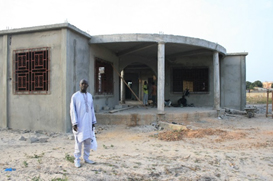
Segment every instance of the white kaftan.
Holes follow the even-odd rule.
[[[70,109],[70,113],[72,125],[77,125],[78,130],[76,133],[73,129],[73,132],[75,136],[75,140],[79,143],[83,142],[83,141],[93,137],[92,128],[92,124],[96,124],[96,119],[93,104],[93,99],[91,94],[87,92],[88,93],[81,93],[79,90],[78,92],[74,93],[71,98]]]

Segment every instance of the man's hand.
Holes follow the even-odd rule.
[[[94,130],[95,124],[92,124],[92,132]]]
[[[77,129],[77,125],[73,125],[73,130],[77,132],[78,128]]]

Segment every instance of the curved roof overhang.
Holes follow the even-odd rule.
[[[165,53],[166,59],[170,59],[174,58],[178,56],[185,56],[208,55],[212,55],[212,53],[216,51],[219,52],[220,56],[226,56],[226,49],[222,46],[216,43],[211,42],[202,39],[182,36],[173,35],[157,34],[114,34],[112,35],[102,35],[92,36],[89,42],[91,44],[98,44],[114,52],[117,56],[122,57],[128,55],[140,56],[152,58],[157,58],[157,46],[159,42],[165,42]]]

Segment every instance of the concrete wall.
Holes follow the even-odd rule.
[[[221,86],[221,106],[222,108],[226,107],[235,109],[242,110],[245,108],[246,102],[246,67],[245,58],[246,54],[231,54],[233,55],[228,55],[222,60],[220,60],[220,72],[221,78],[220,82]]]
[[[89,82],[89,86],[93,88],[93,90],[91,90],[91,94],[93,95],[94,101],[95,110],[98,112],[99,111],[106,107],[113,108],[114,106],[119,104],[119,80],[120,82],[119,76],[117,73],[119,65],[118,58],[114,53],[99,45],[90,45],[90,63],[89,70],[90,68],[89,77],[90,81]],[[113,70],[114,90],[114,94],[112,95],[97,95],[96,96],[94,86],[95,88],[95,69],[94,71],[95,63],[95,57],[97,57],[106,61],[111,62],[112,62],[115,68],[115,70]]]
[[[29,33],[9,35],[8,60],[7,78],[11,77],[13,79],[8,81],[7,89],[8,91],[7,98],[8,102],[7,111],[8,122],[7,127],[15,129],[47,130],[56,131],[63,131],[62,129],[63,125],[62,114],[63,109],[62,104],[62,97],[64,90],[62,86],[62,82],[65,78],[63,72],[62,46],[61,45],[62,39],[62,35],[61,31],[53,30],[53,31]],[[18,95],[14,94],[14,90],[13,83],[14,75],[12,69],[13,64],[12,59],[13,50],[35,48],[40,48],[42,47],[50,47],[50,71],[49,94],[45,95]]]
[[[183,57],[179,58],[174,62],[170,62],[166,61],[165,72],[166,70],[165,89],[165,99],[169,99],[174,103],[176,104],[178,100],[182,97],[182,93],[173,93],[172,90],[172,70],[174,67],[197,68],[199,67],[204,68],[208,68],[209,72],[209,87],[208,92],[200,93],[190,93],[190,97],[186,97],[187,101],[188,105],[189,104],[193,103],[196,107],[209,106],[209,107],[213,106],[214,91],[213,86],[213,57],[211,56],[197,56],[195,57]]]
[[[153,72],[155,72],[156,75],[157,73],[157,60],[155,59],[149,59],[144,57],[136,56],[125,56],[120,59],[119,68],[119,72],[120,72],[129,65],[135,62],[141,63],[146,65],[151,68]]]

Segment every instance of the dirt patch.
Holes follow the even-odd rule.
[[[273,169],[273,158],[272,154],[273,144],[273,123],[272,118],[259,117],[250,119],[243,116],[230,119],[211,118],[209,119],[202,118],[202,121],[184,123],[184,125],[192,129],[185,131],[167,131],[155,129],[150,125],[132,127],[128,126],[100,125],[96,125],[98,147],[98,151],[91,151],[90,159],[97,162],[94,165],[87,164],[81,159],[81,168],[75,168],[73,161],[74,145],[74,139],[71,139],[72,134],[65,134],[57,133],[44,135],[40,133],[10,130],[0,130],[0,180],[74,180],[81,181],[92,180],[96,181],[107,180],[115,181],[124,180],[171,180],[175,181],[186,180],[273,180],[272,167]],[[30,138],[34,136],[38,138],[48,136],[48,141],[44,143],[37,142],[33,143],[21,139],[22,136],[26,138]],[[9,171],[4,171],[9,168],[17,170]],[[72,158],[70,162],[68,158]]]
[[[185,138],[203,138],[209,136],[217,136],[217,138],[218,142],[226,140],[238,140],[246,137],[246,133],[241,132],[227,131],[225,130],[208,128],[208,129],[188,130],[182,130],[176,131],[178,130],[170,131],[166,131],[158,134],[158,138],[161,140],[168,141],[177,141],[182,140]]]
[[[268,131],[264,132],[264,134],[269,135],[273,135],[273,131]]]

